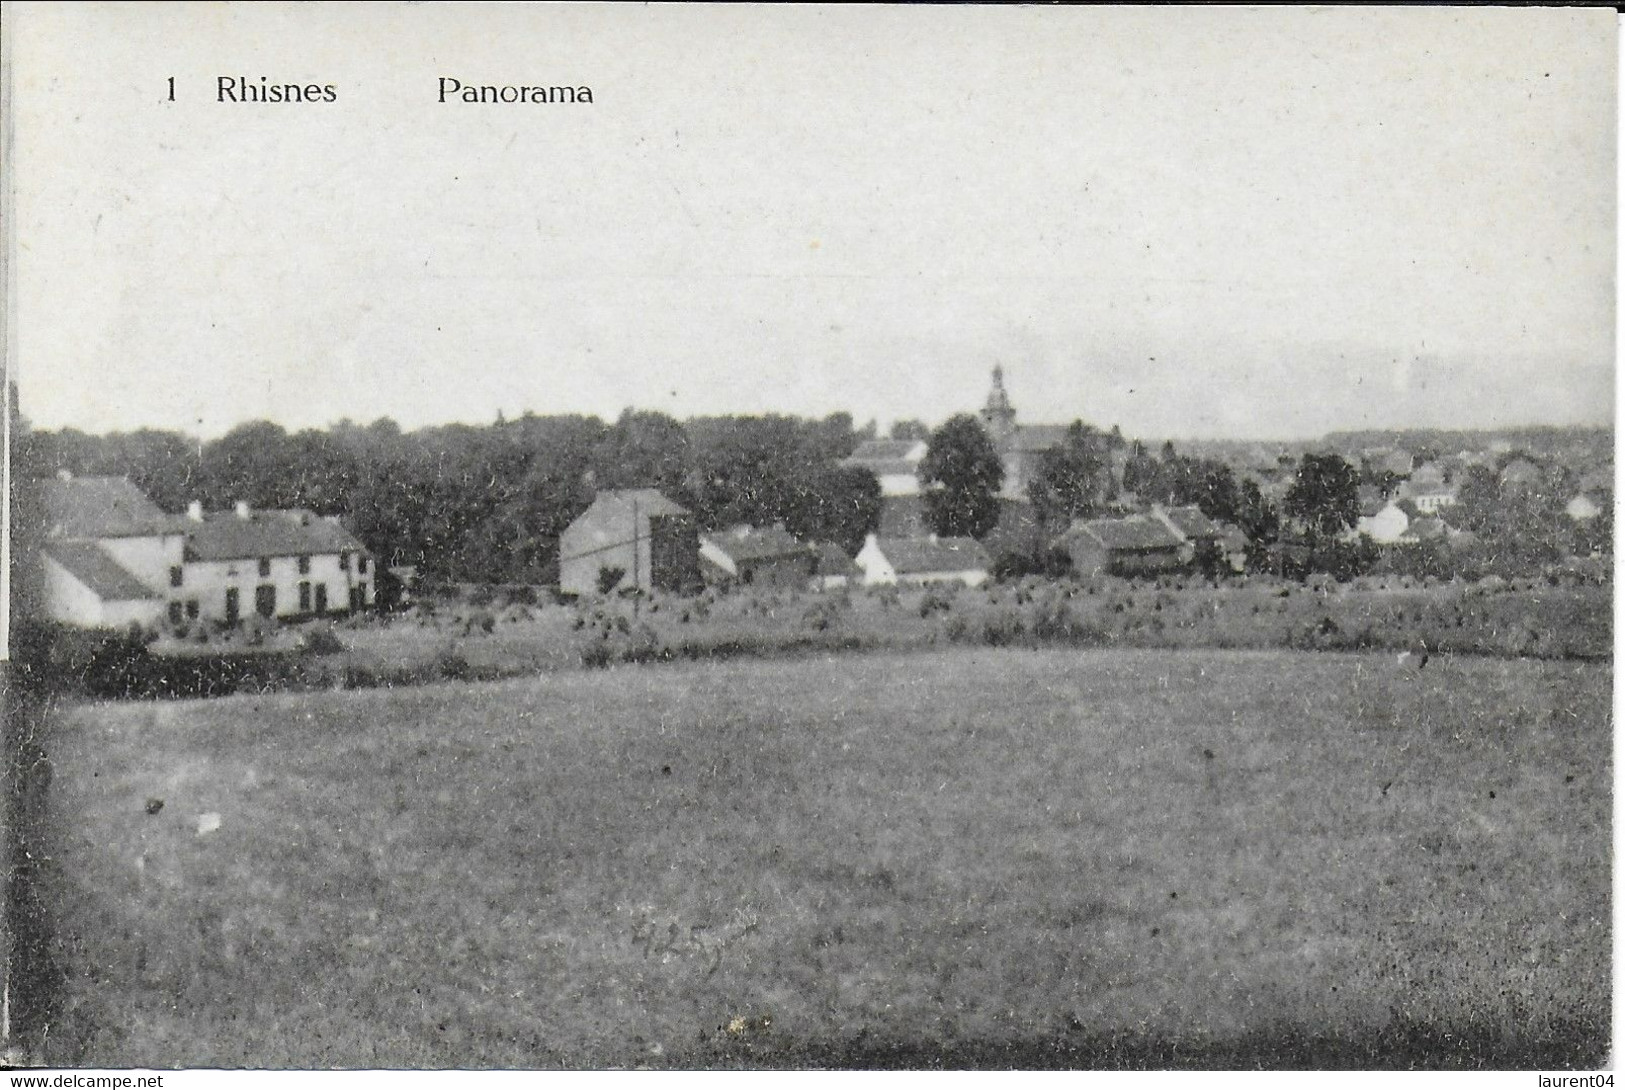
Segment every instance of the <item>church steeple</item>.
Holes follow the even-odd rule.
[[[983,424],[991,437],[998,441],[1014,433],[1016,412],[1011,405],[1004,386],[1002,366],[995,366],[992,375],[992,386],[985,406],[980,415]]]

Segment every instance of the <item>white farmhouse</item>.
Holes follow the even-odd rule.
[[[290,620],[360,611],[374,605],[376,577],[370,552],[332,517],[323,517],[304,509],[254,510],[240,502],[232,512],[204,514],[195,503],[187,516],[184,616],[234,624],[251,612],[266,618]]]
[[[123,627],[131,624],[154,625],[179,598],[183,577],[184,521],[165,513],[125,477],[77,477],[64,473],[42,484],[44,529],[41,568],[45,615],[50,619],[82,627]]]

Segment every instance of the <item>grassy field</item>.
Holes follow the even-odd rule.
[[[166,702],[81,704],[59,715],[50,738],[53,846],[45,890],[58,927],[47,1063],[115,1066],[477,1067],[716,1066],[1597,1066],[1607,1054],[1610,989],[1611,669],[1591,663],[1436,656],[1424,671],[1397,669],[1392,654],[957,648],[908,653],[617,667],[498,682]]]

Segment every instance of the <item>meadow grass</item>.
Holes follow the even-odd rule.
[[[1596,1066],[1607,1055],[1610,976],[1611,669],[1600,664],[1436,656],[1424,671],[1398,669],[1391,654],[964,648],[906,653],[615,667],[510,681],[148,703],[86,703],[62,711],[49,738],[53,842],[44,891],[58,925],[46,1062],[104,1066],[408,1067],[791,1066]]]

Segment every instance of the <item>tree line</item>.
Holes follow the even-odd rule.
[[[558,535],[589,506],[598,489],[654,487],[692,511],[702,528],[778,523],[807,540],[833,541],[853,553],[879,521],[880,491],[873,474],[838,465],[873,430],[859,431],[844,412],[816,420],[787,416],[697,418],[682,422],[658,412],[628,410],[611,424],[591,416],[530,414],[485,425],[454,424],[404,431],[389,418],[293,432],[264,421],[243,424],[218,439],[202,442],[177,432],[152,429],[98,436],[74,430],[24,431],[17,444],[18,476],[126,475],[163,509],[177,513],[196,500],[207,510],[227,509],[240,500],[259,508],[302,508],[345,517],[353,532],[388,565],[418,565],[428,577],[485,582],[550,582],[556,580]]]
[[[97,436],[70,429],[50,432],[21,429],[16,454],[19,476],[127,475],[165,510],[179,512],[194,500],[215,511],[243,501],[260,508],[305,508],[341,517],[387,565],[416,565],[431,579],[548,584],[557,580],[558,537],[602,489],[653,487],[693,512],[701,529],[778,524],[805,540],[833,542],[852,555],[880,522],[881,488],[872,472],[840,463],[876,431],[839,412],[818,420],[782,415],[700,417],[681,422],[660,412],[627,410],[611,424],[590,415],[523,416],[486,425],[450,424],[405,432],[389,419],[291,432],[266,421],[247,423],[208,443],[172,431],[148,430]],[[1076,420],[1058,444],[1042,452],[1026,493],[1041,527],[1052,537],[1074,522],[1156,503],[1193,507],[1246,533],[1261,567],[1280,568],[1279,544],[1299,550],[1299,566],[1346,576],[1377,563],[1377,551],[1348,537],[1359,516],[1359,486],[1377,482],[1335,453],[1305,453],[1279,506],[1222,460],[1182,456],[1169,441],[1155,455],[1141,443]],[[1470,571],[1533,571],[1567,557],[1611,550],[1612,512],[1582,526],[1562,514],[1572,472],[1548,462],[1540,487],[1503,487],[1495,467],[1474,467],[1463,476],[1451,523],[1480,537],[1468,550],[1431,544],[1408,550],[1406,562],[1440,575]],[[1004,457],[977,417],[961,413],[934,430],[917,421],[899,421],[891,435],[929,441],[920,472],[928,524],[936,534],[984,538],[1000,523]],[[1024,562],[1042,568],[1046,544]]]

